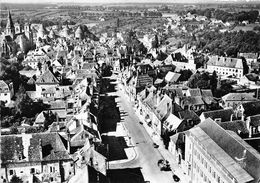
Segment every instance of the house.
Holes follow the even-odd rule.
[[[55,87],[59,85],[59,81],[49,69],[48,69],[36,80],[35,85],[36,83],[36,96],[39,98],[41,98],[42,91],[46,90],[47,88],[55,86],[53,87]]]
[[[1,136],[1,176],[6,182],[10,181],[13,175],[15,175],[22,179],[24,183],[31,180],[33,176],[35,180],[41,182],[61,182],[68,181],[70,177],[74,174],[74,166],[73,161],[69,154],[68,150],[69,144],[64,144],[61,136],[57,133],[36,133],[34,134],[29,134],[9,135]]]
[[[250,73],[246,75],[245,75],[241,78],[240,79],[238,82],[238,84],[250,87],[251,88],[253,87],[260,88],[260,82],[259,75],[254,73]]]
[[[260,157],[259,153],[244,141],[235,133],[232,131],[225,130],[216,123],[211,119],[206,119],[206,120],[198,125],[198,126],[187,131],[185,138],[185,163],[186,171],[185,171],[189,178],[190,179],[186,181],[197,183],[204,182],[234,182],[245,183],[250,182],[255,183],[259,182],[260,178]]]
[[[133,100],[137,99],[136,98],[137,93],[138,93],[143,90],[146,86],[153,85],[153,78],[149,77],[148,74],[142,74],[144,75],[138,74],[135,76],[131,77],[131,78],[128,83],[129,93],[130,98]]]
[[[244,103],[256,101],[258,100],[254,97],[253,98],[253,93],[229,93],[222,97],[222,104],[221,104],[223,108],[231,108],[235,109],[236,107],[242,103]]]
[[[259,57],[259,53],[238,53],[238,56],[243,57],[245,58],[248,66],[250,66],[253,64],[251,63],[256,63]]]
[[[173,64],[173,65],[177,67],[176,68],[180,70],[181,69],[185,69],[196,70],[196,64],[194,63],[194,59],[188,59],[183,55],[179,52],[177,53],[171,53],[165,60],[165,62]]]
[[[206,109],[206,106],[201,96],[195,96],[193,97],[189,96],[185,96],[187,97],[182,97],[180,100],[180,101],[179,105],[184,109],[192,110],[197,111]]]
[[[170,114],[172,110],[172,100],[169,96],[165,94],[161,100],[160,101],[160,97],[157,97],[157,98],[159,101],[158,105],[156,106],[153,114],[152,127],[157,134],[161,135],[162,129],[162,123]]]
[[[219,76],[235,76],[236,78],[240,78],[244,75],[243,71],[244,67],[243,64],[242,59],[238,58],[222,57],[216,56],[210,56],[209,59],[207,63],[207,71],[211,73],[213,73],[215,70]]]
[[[232,121],[238,118],[237,117],[235,114],[234,110],[232,109],[220,109],[222,110],[217,110],[202,112],[200,116],[200,120],[203,121],[204,121],[208,118],[210,118],[214,121],[219,122],[225,122]]]
[[[249,136],[249,130],[246,125],[246,122],[241,120],[233,120],[235,121],[222,122],[218,122],[218,123],[223,129],[235,132],[238,135],[242,138],[250,137]]]
[[[179,78],[181,75],[182,74],[176,73],[170,71],[166,74],[165,79],[166,83],[170,84],[169,85],[177,82]]]
[[[2,80],[0,80],[0,101],[2,101],[6,104],[4,105],[8,105],[11,101],[11,97],[12,98],[14,93],[13,92],[13,84],[11,83],[10,82],[9,87],[7,83]]]
[[[249,137],[254,137],[258,136],[259,138],[260,134],[260,114],[256,115],[250,116],[246,119],[247,130],[248,128],[249,133]]]

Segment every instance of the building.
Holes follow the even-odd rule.
[[[39,98],[41,98],[43,94],[42,92],[46,91],[48,88],[53,87],[57,87],[59,85],[59,81],[58,80],[54,75],[48,68],[36,81],[35,83],[36,85],[36,96]],[[54,97],[54,92],[53,95]]]
[[[243,70],[244,67],[243,66],[242,59],[236,58],[223,57],[215,56],[211,56],[208,61],[207,64],[207,71],[211,73],[213,73],[215,70],[219,76],[230,76],[238,78],[240,78],[244,75]]]
[[[260,154],[248,144],[244,141],[235,133],[231,131],[225,130],[212,120],[207,118],[206,120],[194,128],[189,130],[186,134],[185,139],[185,154],[186,172],[189,177],[189,182],[196,183],[208,182],[215,183],[224,183],[228,182],[237,183],[245,183],[249,182],[254,183],[258,183],[260,179]]]
[[[242,103],[253,102],[253,101],[257,101],[257,100],[254,96],[253,98],[254,93],[231,93],[224,95],[222,98],[222,104],[221,104],[223,108],[235,108]]]
[[[17,23],[14,24],[11,15],[10,11],[9,10],[7,20],[6,29],[3,35],[0,36],[0,44],[1,56],[8,58],[12,55],[17,55],[15,54],[19,51],[26,53],[33,45],[33,34],[31,29],[31,25],[29,23],[25,23],[23,32],[22,27]]]
[[[8,87],[7,83],[2,80],[0,80],[0,101],[2,101],[6,104],[4,105],[8,105],[11,101],[11,97],[12,98],[14,93],[13,92],[13,87],[11,82],[9,86]]]
[[[68,181],[70,177],[74,174],[74,166],[73,161],[70,156],[68,150],[69,144],[64,144],[61,136],[57,133],[40,133],[36,134],[29,134],[9,135],[1,136],[1,178],[3,182],[5,181],[9,182],[14,174],[23,180],[23,182],[30,182],[34,179],[35,181],[44,182],[61,182]]]

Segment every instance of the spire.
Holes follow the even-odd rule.
[[[9,9],[8,14],[6,28],[6,34],[11,36],[14,37],[15,33],[15,29],[12,19],[11,14]]]
[[[8,16],[7,21],[6,28],[12,29],[13,28],[14,30],[14,26],[11,15],[10,10],[8,12]]]

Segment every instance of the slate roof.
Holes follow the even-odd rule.
[[[46,71],[46,72],[41,75],[36,81],[37,84],[59,84],[59,81],[58,80],[49,69],[47,70]]]
[[[221,121],[224,122],[230,121],[232,113],[233,115],[233,120],[235,116],[234,113],[233,109],[220,109],[222,110],[218,110],[203,112],[202,115],[204,115],[205,118],[212,118],[210,119],[214,120],[218,118],[221,118]]]
[[[244,112],[245,115],[247,116],[251,116],[255,115],[260,114],[260,101],[255,101],[253,102],[249,102],[241,104],[243,107],[245,111]]]
[[[236,156],[240,158],[243,154],[243,150],[247,150],[246,155],[246,157],[244,161],[244,168],[240,167],[235,168],[233,163],[225,165],[225,164],[229,162],[229,161],[222,156],[218,151],[213,148],[207,148],[205,149],[210,150],[216,154],[219,158],[224,160],[223,164],[225,168],[229,169],[230,167],[230,173],[234,176],[242,180],[238,180],[238,182],[246,182],[249,181],[250,177],[243,173],[243,169],[251,175],[254,179],[255,180],[251,182],[258,182],[260,178],[260,154],[242,139],[236,134],[235,133],[231,131],[227,131],[222,128],[216,123],[212,120],[210,119],[206,119],[206,120],[198,125],[212,140],[234,160],[236,160]],[[206,140],[204,143],[207,144]],[[245,180],[245,179],[249,179],[246,181]]]
[[[233,131],[237,133],[238,135],[239,133],[239,131],[244,134],[250,133],[249,132],[244,121],[238,120],[234,121],[224,122],[219,123],[219,124],[223,129]]]
[[[250,116],[250,124],[255,127],[259,127],[260,125],[260,114],[258,115]]]
[[[34,134],[29,134],[9,135],[1,136],[1,157],[2,163],[7,163],[28,162],[28,161],[32,162],[37,161],[37,162],[46,161],[54,161],[70,159],[70,157],[66,150],[64,145],[61,140],[59,133],[36,133]],[[23,152],[27,151],[28,152],[28,157],[25,157],[27,154]],[[17,158],[17,155],[21,157],[22,159]],[[26,148],[25,144],[29,145]]]
[[[241,62],[242,64],[242,59],[236,58],[222,57],[216,56],[213,56],[209,57],[209,62],[208,60],[207,65],[219,66],[224,67],[237,68],[236,66],[238,62]],[[237,67],[242,69],[244,67]]]
[[[185,120],[190,119],[194,121],[200,121],[200,118],[199,117],[194,111],[190,110],[182,110],[184,111],[180,111],[179,114],[180,119],[181,119]]]
[[[138,76],[134,79],[136,80],[135,87],[137,88],[144,87],[148,85],[152,85],[153,84],[153,80],[152,78],[147,75],[149,74],[145,74],[143,75],[136,75]]]

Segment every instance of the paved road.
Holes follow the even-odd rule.
[[[164,172],[160,171],[157,165],[157,161],[162,158],[162,157],[158,150],[153,147],[152,144],[153,143],[151,138],[144,128],[140,123],[139,125],[139,120],[134,111],[131,103],[127,99],[124,93],[120,90],[118,86],[116,86],[116,92],[108,93],[108,95],[114,95],[119,97],[115,98],[116,102],[119,107],[120,112],[125,112],[123,122],[125,127],[126,127],[134,145],[137,153],[137,158],[131,161],[119,164],[110,166],[111,169],[119,169],[130,168],[141,167],[141,171],[145,180],[153,183],[164,182],[162,183],[174,182],[172,179],[172,172]]]

